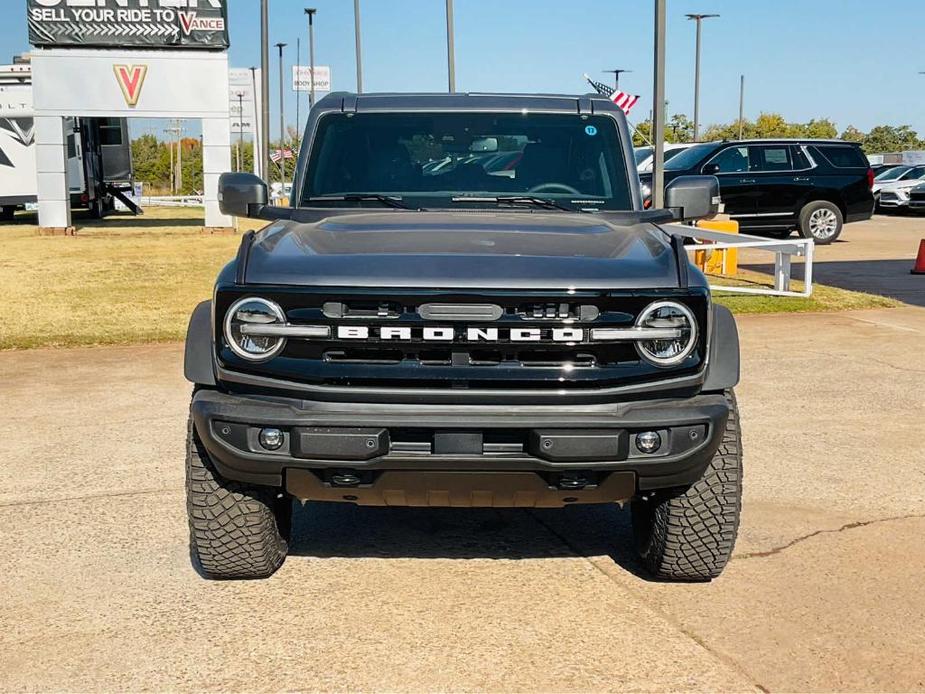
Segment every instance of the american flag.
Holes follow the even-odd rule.
[[[598,93],[608,97],[628,116],[632,108],[638,101],[640,97],[637,95],[631,95],[602,83],[591,79],[586,73],[584,77]]]
[[[288,148],[283,149],[276,149],[271,151],[270,158],[273,163],[279,163],[283,159],[293,159],[294,155],[292,150]]]

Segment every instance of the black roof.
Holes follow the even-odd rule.
[[[577,95],[549,94],[449,93],[365,93],[333,92],[319,101],[319,106],[354,112],[410,110],[487,111],[520,111],[589,114],[604,112],[623,118],[622,112],[608,97],[595,93]]]

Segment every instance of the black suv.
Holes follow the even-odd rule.
[[[696,174],[714,175],[719,179],[725,212],[738,222],[743,230],[767,231],[774,235],[785,236],[795,229],[818,244],[830,244],[840,235],[843,224],[869,219],[874,212],[873,171],[859,145],[839,140],[751,140],[704,143],[686,149],[665,164],[665,184],[678,177]],[[640,177],[646,197],[650,195],[651,173]]]
[[[690,265],[682,237],[669,223],[712,215],[718,204],[718,184],[712,176],[679,178],[666,188],[667,210],[643,210],[626,119],[610,100],[597,96],[332,94],[312,108],[289,207],[269,207],[265,183],[251,174],[224,174],[218,188],[223,211],[273,222],[243,236],[237,257],[218,275],[212,299],[195,309],[187,336],[185,374],[195,385],[187,444],[187,492],[192,554],[208,578],[251,578],[270,575],[285,558],[293,499],[386,506],[547,507],[631,501],[639,552],[652,573],[669,579],[704,580],[717,576],[731,555],[740,514],[742,462],[734,387],[739,375],[738,338],[732,314],[712,301],[704,274]]]

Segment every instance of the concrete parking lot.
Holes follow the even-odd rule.
[[[830,314],[766,315],[740,318],[744,374],[738,391],[743,420],[746,476],[743,524],[733,560],[722,577],[709,585],[675,585],[649,582],[633,561],[628,513],[613,506],[544,512],[354,508],[340,505],[307,506],[296,515],[292,556],[273,578],[257,583],[210,583],[199,578],[188,562],[183,491],[183,442],[189,385],[181,379],[181,345],[0,352],[3,416],[0,420],[0,595],[0,690],[294,690],[801,690],[908,691],[925,689],[925,423],[925,307],[910,308]],[[847,229],[844,242],[819,252],[822,263],[850,262],[851,250],[896,234],[876,221]],[[918,227],[910,226],[883,259],[909,260],[900,254]]]

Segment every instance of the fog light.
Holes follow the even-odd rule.
[[[657,432],[651,431],[646,432],[642,432],[636,435],[636,447],[643,453],[649,454],[654,453],[661,447],[661,437]]]
[[[260,431],[258,439],[261,446],[266,449],[271,450],[278,450],[282,445],[284,440],[284,436],[282,431],[276,428],[265,428]]]

